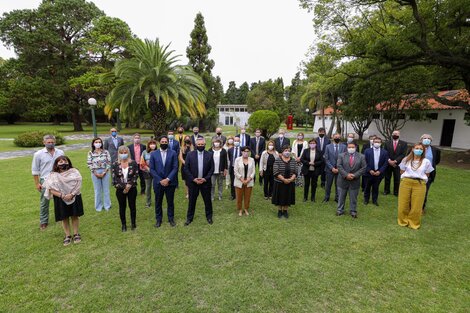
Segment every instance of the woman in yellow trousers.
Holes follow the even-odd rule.
[[[422,211],[422,206],[424,202],[426,191],[426,185],[429,175],[434,169],[429,160],[425,158],[425,146],[420,143],[416,143],[410,153],[404,158],[400,164],[401,181],[400,184],[398,198],[398,224],[401,226],[406,226],[416,230],[420,227]]]

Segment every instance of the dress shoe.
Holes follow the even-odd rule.
[[[278,210],[278,218],[280,218],[284,215],[283,214],[281,210]]]
[[[132,224],[131,229],[133,231],[135,231],[136,228],[136,224]]]
[[[333,200],[337,203],[338,203],[338,199]]]
[[[208,224],[212,225],[213,224],[213,220],[210,218],[208,219],[207,220]]]
[[[230,200],[234,200],[236,198],[234,197],[230,197]]]
[[[190,225],[192,221],[188,220],[186,220],[186,223],[185,221],[184,226],[186,226]]]
[[[40,224],[40,230],[45,230],[48,226],[48,224],[46,223],[42,223],[44,224]]]
[[[122,225],[122,232],[126,232],[127,230],[127,226],[126,225]]]
[[[290,218],[289,217],[288,211],[287,210],[283,212],[285,213],[283,214],[286,219]]]
[[[364,205],[368,205],[369,203],[369,201],[365,200],[364,201]]]
[[[372,203],[376,206],[379,206],[378,202],[374,202]]]
[[[398,192],[393,194],[395,195],[393,196],[398,196]]]
[[[157,221],[155,225],[156,229],[157,228],[161,227],[162,222],[161,221]]]
[[[314,198],[311,198],[311,202],[315,202],[314,203],[316,202]]]
[[[307,202],[307,198],[305,198],[304,197],[303,202]]]
[[[350,214],[352,218],[357,218],[357,213],[355,212],[351,212],[351,214]]]
[[[222,199],[222,197],[219,196],[218,199],[220,202]]]
[[[171,227],[175,227],[176,225],[177,224],[173,221],[175,220],[170,220],[169,223]]]
[[[265,200],[268,200],[270,198],[268,197],[264,197]]]
[[[340,216],[344,215],[344,212],[338,212],[337,210],[336,215],[336,216]]]

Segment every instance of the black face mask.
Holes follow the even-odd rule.
[[[59,169],[64,171],[69,169],[70,167],[70,165],[68,164],[62,164],[58,165],[58,167]]]
[[[182,134],[184,132],[182,131],[178,131],[179,134]]]
[[[166,150],[168,148],[168,144],[160,144],[160,148],[163,150]]]
[[[201,152],[205,150],[205,146],[197,146],[197,150]]]
[[[339,138],[335,138],[334,141],[335,143],[339,143],[340,141],[340,139]]]
[[[184,143],[188,145],[189,144],[192,142],[189,140],[185,140]]]
[[[220,136],[221,134],[221,132],[217,132],[217,135]]]
[[[197,136],[198,134],[198,132],[194,132],[194,135]]]
[[[322,138],[326,135],[324,134],[319,134],[319,137]]]
[[[395,135],[394,135],[391,137],[395,140],[398,140],[399,138],[399,136]]]

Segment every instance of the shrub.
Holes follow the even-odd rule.
[[[62,135],[55,131],[31,131],[33,132],[28,132],[20,134],[19,136],[14,139],[14,144],[19,147],[38,147],[43,146],[43,138],[46,134],[50,134],[55,136],[56,140],[56,145],[61,145],[65,143],[65,141]]]
[[[269,110],[258,110],[251,115],[248,121],[249,127],[252,132],[257,128],[261,129],[263,136],[268,139],[276,132],[277,132],[281,123],[280,119],[277,113]]]

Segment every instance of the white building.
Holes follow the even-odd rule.
[[[243,104],[221,104],[217,105],[218,113],[219,113],[218,124],[226,126],[227,125],[241,126],[245,126],[248,124],[248,120],[251,114],[247,111],[247,105]]]
[[[313,129],[313,133],[317,134],[319,128],[323,127],[323,120],[327,134],[332,127],[333,129],[332,134],[337,133],[337,119],[333,120],[333,108],[328,107],[324,109],[323,117],[320,110],[313,113],[313,117],[315,121]],[[347,133],[351,132],[354,133],[354,130],[352,126],[349,122],[341,120],[342,137],[346,137]],[[339,116],[341,118],[340,112],[337,112],[337,117]]]

